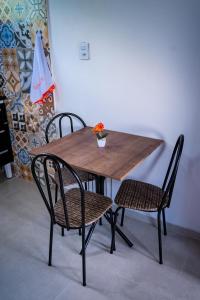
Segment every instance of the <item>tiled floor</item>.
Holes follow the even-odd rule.
[[[163,237],[163,245],[164,265],[158,265],[157,260],[157,232],[155,226],[137,220],[133,217],[126,218],[124,230],[134,243],[134,247],[130,248],[117,236],[117,250],[113,255],[109,254],[110,238],[110,229],[105,220],[102,226],[97,226],[87,251],[87,287],[81,287],[81,258],[79,254],[81,239],[76,231],[66,232],[65,237],[61,237],[59,227],[55,228],[53,251],[53,267],[47,267],[49,229],[49,218],[35,185],[19,179],[11,179],[0,183],[0,300],[41,300],[50,299],[63,300],[89,299],[97,300],[114,299],[118,300],[135,299],[151,299],[155,300],[176,299],[200,299],[200,243],[199,239],[193,239],[169,230],[167,237]]]

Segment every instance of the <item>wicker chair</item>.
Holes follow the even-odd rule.
[[[48,143],[52,140],[56,139],[61,138],[66,135],[73,133],[73,132],[86,126],[85,122],[77,115],[72,113],[61,113],[56,115],[51,119],[47,125],[45,132],[45,138],[47,143]],[[81,181],[85,183],[85,189],[87,189],[87,182],[95,180],[95,175],[82,171],[79,170],[75,168],[74,170],[78,175]],[[75,183],[76,182],[74,178],[69,171],[65,169],[64,171],[63,178],[64,185],[67,186]],[[58,175],[56,172],[54,177],[55,181],[55,185],[56,189],[55,194],[56,200],[57,198],[57,194],[58,188],[56,183],[58,182]]]
[[[119,210],[122,209],[122,219],[124,216],[124,211],[126,208],[140,211],[151,212],[157,212],[158,235],[159,249],[159,263],[162,264],[163,263],[162,254],[161,226],[161,214],[162,212],[163,221],[164,235],[167,235],[165,215],[165,208],[169,208],[170,206],[172,196],[178,169],[183,147],[184,141],[184,136],[180,135],[177,141],[173,151],[169,165],[167,171],[163,184],[162,188],[151,184],[139,181],[128,179],[123,181],[119,189],[115,198],[115,202],[118,206],[114,214],[114,230]],[[115,234],[114,233],[111,249],[111,253],[115,248]]]
[[[111,218],[112,210],[111,212],[112,201],[110,198],[93,192],[84,190],[83,185],[77,173],[64,161],[54,155],[48,154],[40,154],[33,158],[32,164],[31,166],[33,177],[39,190],[50,216],[50,231],[49,254],[49,258],[48,265],[51,266],[52,260],[53,227],[56,224],[62,228],[66,228],[67,230],[76,229],[81,229],[82,233],[82,248],[81,252],[82,258],[82,267],[83,285],[86,286],[86,272],[85,251],[94,229],[97,222],[104,214],[108,214]],[[57,181],[60,197],[55,204],[53,200],[51,184],[52,183],[51,172],[49,165],[53,166],[58,175],[58,183]],[[63,169],[66,169],[74,177],[77,187],[65,191],[64,186],[63,173]],[[44,177],[44,181],[41,181],[37,174],[38,168],[38,164],[43,167]],[[90,226],[87,236],[85,240],[85,226]],[[111,224],[111,231],[113,235],[113,224]]]

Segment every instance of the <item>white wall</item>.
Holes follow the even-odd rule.
[[[56,96],[57,111],[71,111],[80,115],[89,125],[93,125],[99,121],[104,121],[106,128],[164,138],[166,142],[165,151],[158,151],[150,157],[129,176],[147,180],[156,184],[161,184],[174,143],[180,133],[185,133],[185,146],[175,188],[171,207],[166,214],[169,222],[200,232],[200,139],[199,135],[200,121],[199,115],[200,111],[199,99],[200,93],[200,0],[66,0],[49,0],[50,29],[52,42],[51,47],[54,75],[57,87]],[[91,59],[87,61],[79,60],[78,48],[80,41],[89,41],[91,49]]]

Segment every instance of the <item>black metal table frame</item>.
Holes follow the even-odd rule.
[[[98,193],[104,195],[104,187],[105,177],[103,176],[95,175],[96,179],[96,193]],[[128,238],[121,230],[117,225],[115,225],[115,229],[116,231],[121,237],[128,245],[130,247],[134,246],[133,245],[133,244]],[[86,248],[89,242],[93,232],[96,225],[96,223],[91,226],[86,239],[86,240],[85,244]],[[111,213],[110,217],[108,213],[107,212],[104,216],[107,221],[111,224],[112,220],[109,219],[113,217],[112,215],[113,213],[111,209]],[[102,224],[100,221],[100,225]]]

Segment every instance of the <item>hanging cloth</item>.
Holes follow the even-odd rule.
[[[34,53],[33,64],[33,69],[31,85],[30,98],[33,103],[45,104],[45,99],[54,91],[55,87],[47,61],[44,51],[42,43],[41,34],[37,31],[36,36]]]

